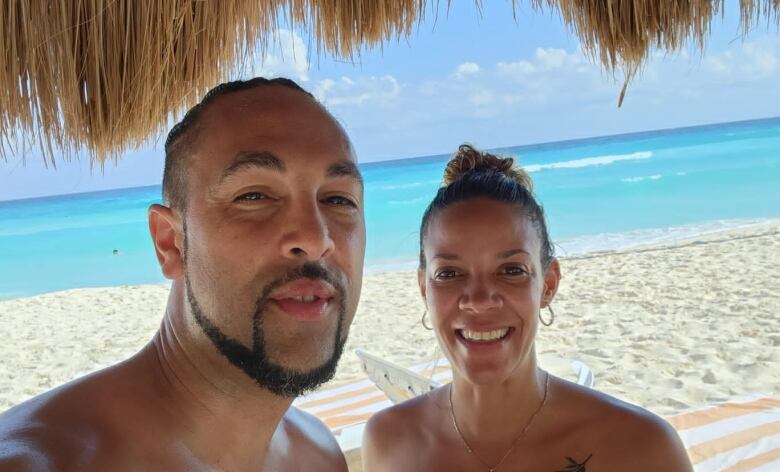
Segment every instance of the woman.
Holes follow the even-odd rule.
[[[553,376],[538,367],[534,344],[543,309],[550,309],[561,276],[541,208],[532,195],[532,181],[526,172],[514,167],[512,159],[495,157],[464,144],[446,166],[444,184],[423,216],[420,234],[421,247],[418,283],[439,344],[453,367],[453,383],[373,415],[367,426],[363,446],[364,471],[569,471],[691,471],[691,465],[676,433],[665,421],[646,411],[606,395]]]

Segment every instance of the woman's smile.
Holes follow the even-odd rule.
[[[512,341],[516,330],[514,327],[505,327],[501,328],[496,328],[488,330],[460,329],[455,329],[455,338],[457,343],[466,348],[468,352],[472,353],[481,352],[495,352],[501,350]]]
[[[482,330],[481,331],[464,329],[456,330],[456,333],[467,341],[482,343],[486,343],[499,341],[506,337],[511,328],[510,327],[506,327],[488,331]]]

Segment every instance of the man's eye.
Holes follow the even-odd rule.
[[[262,200],[268,198],[265,194],[258,192],[249,192],[239,196],[234,200],[237,202],[249,202]]]
[[[341,196],[333,196],[326,198],[326,201],[331,204],[338,206],[345,206],[358,207],[351,199]]]

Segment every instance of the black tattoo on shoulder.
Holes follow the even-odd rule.
[[[587,462],[591,459],[593,454],[590,454],[584,461],[580,463],[580,462],[568,456],[566,458],[569,464],[563,469],[558,470],[555,472],[586,472],[586,466]]]

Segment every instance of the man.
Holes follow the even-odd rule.
[[[162,271],[173,283],[160,331],[138,354],[119,364],[60,387],[13,408],[0,417],[0,471],[41,470],[226,470],[231,471],[346,470],[345,460],[329,430],[319,420],[290,406],[295,397],[332,377],[358,303],[365,245],[362,181],[350,141],[334,118],[307,93],[287,79],[259,79],[218,85],[174,127],[167,139],[163,191],[167,206],[151,205],[148,223]]]

